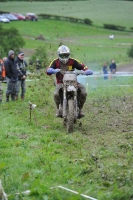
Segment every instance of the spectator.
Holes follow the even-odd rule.
[[[3,68],[4,64],[2,59],[0,59],[0,81],[3,81],[2,72],[3,74]],[[1,83],[0,84],[0,104],[2,101],[2,97],[3,89]]]
[[[112,75],[115,79],[116,70],[117,68],[115,61],[113,59],[109,67],[110,69],[111,77],[112,79]]]
[[[108,80],[108,68],[106,62],[103,64],[103,71],[105,81],[107,78]]]
[[[5,70],[4,63],[3,59],[0,59],[0,79],[2,82],[5,78]]]
[[[4,63],[6,72],[7,85],[6,96],[6,102],[9,102],[9,97],[11,94],[11,100],[14,101],[15,99],[16,94],[17,90],[17,86],[18,74],[17,67],[14,59],[15,57],[15,52],[12,50],[11,49],[8,53],[8,57],[5,61]]]
[[[2,75],[3,79],[4,81],[6,77],[6,75],[5,66],[3,65]],[[3,63],[6,61],[7,57],[3,57],[2,61],[3,59]]]
[[[26,78],[26,72],[27,64],[25,60],[24,59],[24,54],[23,52],[19,52],[17,58],[15,59],[16,67],[17,65],[18,75],[17,90],[16,96],[16,100],[18,100],[19,93],[20,91],[20,87],[21,89],[21,99],[24,100],[26,90],[26,86],[25,82]]]

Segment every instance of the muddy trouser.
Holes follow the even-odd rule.
[[[9,97],[11,94],[11,99],[14,100],[15,100],[15,98],[17,91],[17,82],[12,82],[11,79],[7,78],[6,77],[7,83],[6,97],[10,98]]]
[[[21,89],[21,98],[24,97],[26,91],[26,87],[25,80],[18,80],[17,85],[17,89],[16,96],[18,96],[20,91],[20,87]]]
[[[79,103],[79,109],[82,109],[84,104],[85,103],[87,94],[86,89],[81,83],[78,83],[78,90],[79,88],[78,95],[80,96]],[[54,92],[54,100],[56,104],[57,108],[58,110],[59,108],[59,104],[61,103],[59,94],[59,90],[62,88],[63,84],[56,84],[56,88]]]
[[[0,102],[2,102],[2,95],[3,91],[2,86],[0,83]]]

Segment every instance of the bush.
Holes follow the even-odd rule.
[[[129,57],[133,58],[133,46],[132,44],[130,50],[129,48],[127,53]]]
[[[46,52],[46,50],[45,46],[41,46],[37,48],[35,52],[30,58],[30,62],[31,62],[30,66],[30,70],[32,71],[36,70],[36,59],[38,59],[40,63],[41,68],[46,68],[48,65],[48,60]]]
[[[74,17],[60,16],[49,14],[38,14],[39,17],[43,19],[51,19],[60,20],[64,20],[76,23],[83,23],[87,25],[92,25],[93,22],[89,19],[88,18],[84,19],[74,18]]]
[[[85,20],[84,18],[84,23],[88,25],[92,25],[93,22],[89,19],[87,17]]]
[[[122,26],[111,24],[104,24],[104,28],[114,30],[115,30],[123,31],[127,28]]]

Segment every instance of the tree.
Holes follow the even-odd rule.
[[[1,39],[0,49],[1,57],[3,57],[7,55],[9,50],[15,50],[13,51],[18,52],[20,49],[21,48],[23,47],[25,43],[22,37],[19,33],[19,31],[15,28],[4,29],[1,24],[0,26],[0,41]]]
[[[30,60],[30,71],[32,71],[36,70],[36,66],[37,68],[36,63],[37,65],[36,61],[38,60],[40,64],[41,68],[42,69],[46,68],[48,65],[48,60],[46,51],[46,47],[44,46],[39,46],[36,50],[34,54],[31,55]]]

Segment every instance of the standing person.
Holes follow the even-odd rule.
[[[9,50],[8,54],[8,58],[6,59],[4,63],[6,72],[7,85],[6,96],[6,102],[9,102],[9,97],[11,94],[11,100],[14,101],[15,99],[16,94],[17,90],[17,84],[18,76],[18,72],[16,64],[14,59],[15,57],[15,52],[13,50]]]
[[[4,80],[6,75],[5,72],[4,61],[8,58],[4,57],[3,59],[0,59],[0,78],[2,81],[3,83],[3,79]]]
[[[56,115],[58,117],[60,117],[59,112],[59,106],[61,102],[60,101],[59,91],[62,87],[63,79],[63,75],[59,72],[60,70],[67,71],[74,71],[74,69],[86,71],[87,71],[87,69],[90,74],[90,70],[82,63],[78,61],[77,60],[70,57],[70,51],[68,47],[64,45],[63,45],[59,47],[57,51],[58,57],[58,58],[53,60],[50,64],[47,70],[47,74],[49,75],[56,74],[56,88],[54,92],[54,100],[57,108]],[[79,108],[79,115],[80,117],[84,117],[85,116],[82,110],[84,104],[86,100],[87,93],[85,87],[80,83],[78,83],[78,88],[80,93]]]
[[[3,81],[3,73],[4,63],[2,59],[0,59],[0,81]],[[2,98],[3,90],[1,83],[0,84],[0,104],[2,102]]]
[[[103,71],[105,81],[107,78],[108,80],[108,68],[106,62],[103,64]]]
[[[5,65],[4,65],[2,73],[3,81],[6,81],[6,74]],[[3,63],[6,61],[7,57],[3,57],[2,61],[3,59]]]
[[[24,54],[23,52],[19,52],[17,58],[16,57],[15,61],[18,71],[18,78],[17,87],[16,100],[18,100],[18,97],[20,90],[21,87],[21,99],[24,100],[26,90],[26,86],[25,82],[26,78],[26,70],[27,64],[25,60],[24,59]]]
[[[117,68],[115,61],[113,59],[109,67],[110,69],[111,77],[112,79],[112,75],[115,79],[116,70]]]

